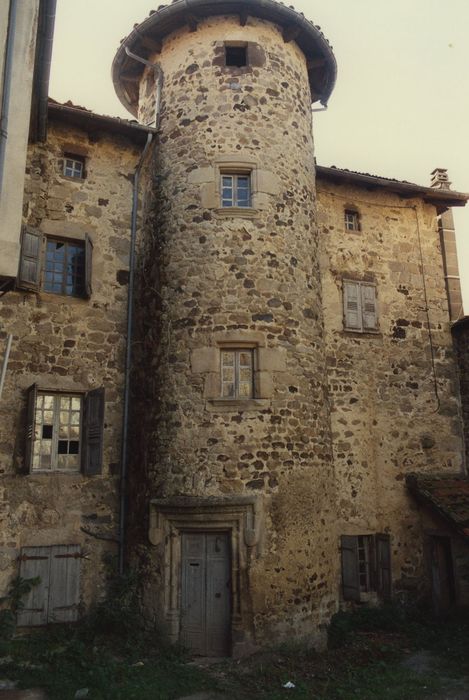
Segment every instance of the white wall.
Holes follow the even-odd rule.
[[[0,198],[0,276],[16,277],[18,268],[26,154],[28,139],[38,14],[39,0],[20,0],[17,4],[17,10],[14,43],[14,53],[13,72],[9,108],[5,158]],[[5,60],[9,9],[10,2],[0,2],[0,60],[2,67]]]

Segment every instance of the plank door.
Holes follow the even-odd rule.
[[[17,620],[17,626],[32,626],[43,625],[47,623],[48,615],[49,582],[50,560],[50,547],[23,547],[21,552],[20,563],[20,577],[24,579],[29,579],[39,577],[40,580],[37,586],[34,586],[22,600],[22,608],[18,611]]]
[[[181,613],[181,643],[189,649],[193,654],[207,656],[223,656],[229,654],[229,645],[231,622],[231,563],[229,534],[225,533],[185,533],[182,537],[182,590]]]
[[[80,547],[77,545],[51,546],[50,582],[48,623],[55,622],[60,623],[77,621],[78,617],[80,574]]]
[[[455,602],[455,591],[454,576],[450,538],[442,536],[430,536],[431,560],[432,584],[432,595],[434,611],[436,615],[443,615],[449,611]]]

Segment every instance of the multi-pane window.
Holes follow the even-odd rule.
[[[345,228],[348,230],[357,231],[360,229],[359,218],[358,212],[353,210],[345,210],[344,214],[344,218]]]
[[[82,179],[84,176],[84,159],[77,156],[65,156],[64,161],[63,172],[65,176],[69,177]]]
[[[251,183],[249,174],[221,174],[221,201],[222,207],[251,207]]]
[[[233,399],[248,399],[253,397],[253,349],[237,350],[227,350],[221,351],[221,394],[222,398]]]
[[[84,296],[85,292],[85,244],[80,242],[75,242],[51,239],[47,239],[46,244],[44,275],[43,287],[45,291],[60,294],[75,296]]]
[[[358,544],[358,560],[359,578],[360,592],[367,592],[371,589],[370,582],[371,558],[371,554],[372,538],[369,536],[357,536]]]
[[[392,583],[391,568],[391,542],[389,534],[377,534],[373,535],[341,535],[342,592],[344,600],[364,601],[369,599],[369,594],[374,592],[383,598],[389,598],[391,594]]]
[[[82,410],[82,397],[78,395],[69,395],[46,393],[38,393],[36,399],[32,463],[32,471],[49,471],[53,470],[78,471],[80,467],[80,450]]]
[[[343,280],[343,287],[344,317],[344,326],[345,330],[365,333],[378,330],[378,319],[376,293],[376,285],[373,283],[348,280]]]
[[[86,235],[84,241],[75,241],[66,239],[50,238],[34,229],[25,226],[23,230],[20,266],[17,282],[17,287],[38,292],[42,289],[49,293],[80,297],[91,297],[92,256],[93,246],[90,236]]]

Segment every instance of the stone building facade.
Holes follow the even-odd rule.
[[[159,137],[144,189],[151,193],[139,242],[137,335],[139,352],[134,380],[135,443],[132,452],[131,504],[139,516],[130,522],[129,556],[142,566],[145,613],[197,653],[239,653],[275,637],[307,636],[319,645],[327,622],[341,603],[378,601],[396,592],[423,594],[425,573],[425,525],[406,485],[406,475],[415,471],[461,473],[464,467],[459,388],[451,339],[439,217],[449,207],[466,203],[466,195],[314,166],[310,102],[326,102],[335,76],[334,56],[318,29],[279,4],[243,2],[235,16],[229,3],[195,3],[191,10],[177,2],[153,14],[124,40],[113,65],[117,93],[130,112],[146,123],[158,111]]]
[[[5,588],[14,573],[40,574],[51,587],[67,574],[68,584],[44,606],[44,587],[32,592],[22,624],[72,619],[105,592],[105,560],[125,544],[127,563],[139,569],[145,618],[199,655],[240,654],[274,639],[301,637],[321,646],[329,620],[340,606],[376,603],[394,595],[429,595],[428,573],[436,556],[447,567],[454,542],[453,579],[465,578],[469,564],[462,528],[454,541],[448,533],[450,517],[420,507],[433,501],[431,478],[450,479],[454,490],[465,478],[465,455],[457,365],[449,327],[459,306],[450,212],[469,198],[450,189],[443,170],[435,171],[432,188],[315,165],[310,103],[327,103],[335,81],[335,58],[321,31],[294,10],[272,0],[177,1],[153,13],[122,42],[112,68],[117,94],[139,123],[103,118],[76,107],[50,104],[48,142],[30,147],[26,181],[22,254],[16,289],[0,299],[1,334],[14,338],[0,410],[3,510],[1,584]],[[128,454],[122,449],[126,349],[132,365]],[[436,609],[456,600],[456,589],[443,592],[430,590]],[[128,339],[128,284],[135,276],[132,333]],[[468,603],[469,585],[459,588],[459,602]]]
[[[465,441],[465,450],[466,464],[469,464],[469,317],[465,316],[452,326],[452,332],[458,360],[461,388],[462,411]]]
[[[130,225],[132,202],[132,178],[147,132],[70,107],[51,104],[49,110],[48,141],[30,145],[27,161],[21,265],[16,288],[3,296],[0,303],[2,351],[5,338],[11,334],[13,339],[0,406],[1,522],[0,588],[5,591],[15,572],[26,578],[39,575],[42,581],[28,600],[20,624],[37,624],[54,619],[76,619],[77,614],[104,593],[106,558],[116,557],[118,541],[118,495],[124,361],[126,331]],[[86,255],[87,281],[85,290],[83,262]]]

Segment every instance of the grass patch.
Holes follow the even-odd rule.
[[[1,650],[8,655],[1,665],[1,676],[18,681],[19,687],[40,687],[46,691],[50,700],[73,700],[76,691],[82,688],[89,688],[89,700],[168,700],[188,693],[213,687],[213,680],[200,670],[186,664],[186,658],[182,652],[155,644],[148,636],[145,651],[141,644],[131,650],[122,643],[114,643],[112,638],[95,644],[90,638],[88,629],[81,625],[73,627],[62,626],[40,631],[14,640]]]
[[[127,577],[113,591],[113,604],[105,602],[88,617],[75,625],[50,627],[25,636],[1,642],[0,653],[4,655],[0,675],[19,682],[20,687],[42,687],[51,700],[72,700],[78,689],[89,688],[88,700],[170,700],[204,690],[217,691],[234,700],[376,700],[422,700],[436,694],[449,694],[469,690],[469,618],[460,617],[440,623],[419,612],[390,605],[380,609],[359,609],[351,613],[340,613],[332,619],[329,632],[330,650],[321,654],[300,644],[286,644],[240,660],[228,660],[203,669],[187,663],[189,659],[182,650],[169,646],[163,637],[158,638],[144,629],[136,608],[135,583]],[[288,680],[296,685],[292,690],[282,687]]]

